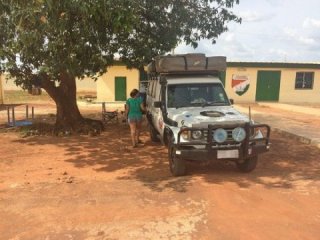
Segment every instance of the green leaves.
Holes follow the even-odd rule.
[[[171,51],[178,43],[182,41],[196,48],[200,39],[211,39],[214,44],[219,35],[227,30],[227,24],[231,21],[240,22],[242,20],[232,13],[229,8],[238,3],[238,0],[195,0],[176,0],[166,1],[136,0],[134,6],[136,16],[139,16],[139,21],[133,25],[133,30],[125,36],[119,36],[121,47],[119,51],[122,60],[131,66],[141,66],[149,62],[153,56]]]
[[[28,85],[35,76],[40,76],[44,74],[53,80],[61,81],[60,74],[65,71],[74,77],[92,76],[96,78],[96,73],[103,73],[108,65],[112,65],[115,54],[119,55],[121,60],[130,66],[140,67],[147,63],[156,55],[165,53],[170,51],[181,41],[196,47],[199,40],[204,38],[211,39],[213,43],[220,34],[227,30],[227,24],[231,21],[238,22],[242,21],[229,10],[234,4],[238,4],[239,0],[156,0],[89,0],[85,1],[75,0],[39,0],[35,1],[13,0],[1,0],[0,5],[0,70],[5,69],[15,76],[18,84],[23,86]]]

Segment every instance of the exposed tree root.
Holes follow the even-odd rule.
[[[104,129],[104,127],[102,121],[93,119],[85,118],[83,118],[82,121],[79,121],[71,125],[66,125],[56,124],[54,128],[54,135],[72,135],[76,134],[77,135],[81,134],[95,136],[100,134]]]

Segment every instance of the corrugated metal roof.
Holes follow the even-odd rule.
[[[295,62],[242,62],[231,61],[227,62],[227,67],[245,67],[264,68],[305,68],[320,69],[320,62],[311,62],[305,63],[299,62],[301,63]]]

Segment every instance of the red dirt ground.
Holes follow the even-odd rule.
[[[39,136],[23,138],[16,132],[0,132],[0,239],[54,240],[75,239],[201,239],[320,239],[320,149],[287,138],[277,133],[272,133],[272,144],[271,151],[261,156],[256,170],[249,174],[240,174],[232,163],[214,162],[208,165],[188,164],[188,176],[175,178],[170,175],[168,166],[166,149],[159,144],[151,143],[145,130],[142,135],[144,145],[134,150],[130,149],[129,129],[124,123],[108,125],[106,131],[97,137],[83,136],[59,137]]]

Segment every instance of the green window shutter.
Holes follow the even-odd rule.
[[[115,101],[126,101],[126,77],[115,77]]]

